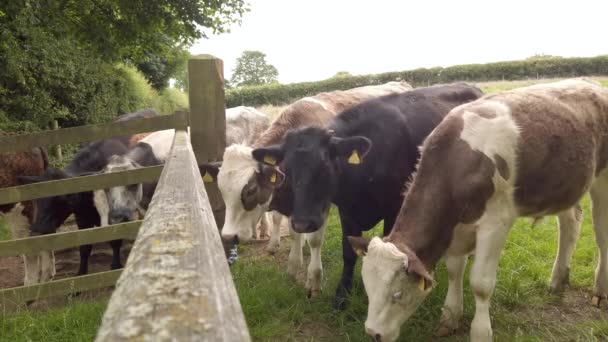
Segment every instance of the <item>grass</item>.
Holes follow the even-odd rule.
[[[557,249],[557,230],[554,218],[549,218],[532,229],[529,220],[519,220],[511,231],[501,259],[496,290],[492,298],[491,314],[496,341],[585,341],[608,340],[608,314],[588,305],[588,296],[593,286],[594,270],[598,255],[590,218],[589,201],[586,197],[583,204],[585,214],[583,226],[572,263],[571,288],[565,295],[552,295],[545,290]],[[258,253],[260,246],[242,246],[242,256],[232,269],[235,282],[252,337],[254,341],[369,341],[363,330],[367,307],[365,294],[361,280],[359,262],[355,275],[350,307],[342,312],[333,312],[331,305],[342,268],[341,251],[341,231],[336,211],[332,210],[323,247],[323,264],[325,274],[322,293],[319,298],[308,299],[301,281],[295,282],[285,272],[285,262],[290,241],[284,240],[277,258]],[[49,310],[22,311],[16,314],[0,314],[0,341],[88,341],[92,339],[99,325],[107,299],[90,302],[69,301],[65,307]],[[402,330],[401,341],[429,341],[439,319],[447,287],[447,277],[444,265],[440,264],[435,275],[437,286]],[[440,341],[467,341],[469,326],[474,314],[474,301],[468,283],[468,270],[465,279],[465,313],[462,328],[457,335]],[[520,87],[537,81],[495,82],[479,84],[485,92],[492,92]],[[9,238],[0,221],[0,239]],[[276,109],[266,107],[259,109],[273,116]],[[376,228],[367,234],[380,234],[380,229]],[[599,80],[608,88],[608,80]]]
[[[0,341],[92,341],[101,322],[101,319],[106,307],[108,298],[94,301],[80,300],[69,301],[64,307],[46,310],[21,311],[10,315],[0,314]]]
[[[6,225],[3,218],[1,216],[0,218],[0,241],[6,240],[10,239],[11,236]]]

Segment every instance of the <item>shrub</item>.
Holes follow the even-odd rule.
[[[438,83],[448,83],[458,81],[480,82],[498,80],[518,80],[532,78],[559,78],[581,76],[591,76],[608,75],[608,55],[588,58],[562,58],[542,56],[520,61],[511,61],[483,64],[458,65],[445,68],[438,67],[432,68],[420,68],[414,70],[355,76],[334,77],[323,81],[296,83],[285,85],[278,84],[230,89],[226,91],[227,108],[240,105],[255,106],[268,105],[279,105],[295,101],[300,98],[327,91],[344,90],[361,86],[382,84],[391,81],[406,81],[414,86],[425,86]]]

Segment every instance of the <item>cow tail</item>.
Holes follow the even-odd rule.
[[[48,168],[49,164],[48,153],[45,147],[38,147],[39,151],[40,150],[43,161],[43,166],[45,171]]]

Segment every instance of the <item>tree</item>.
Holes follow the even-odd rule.
[[[245,0],[147,0],[143,1],[105,0],[12,0],[0,2],[0,91],[0,130],[33,130],[37,128],[46,128],[51,120],[57,119],[63,127],[105,121],[126,111],[137,109],[141,101],[134,99],[129,75],[116,71],[120,64],[136,66],[145,73],[146,79],[158,89],[166,87],[168,79],[185,67],[186,49],[192,42],[208,34],[228,32],[231,25],[239,23],[242,16],[248,10]]]
[[[332,79],[336,78],[351,77],[353,76],[350,72],[346,71],[340,71],[335,74],[335,75],[331,77]]]
[[[278,83],[278,70],[266,61],[266,55],[259,51],[244,51],[242,55],[238,59],[237,57],[236,66],[232,72],[232,77],[229,83],[233,86],[245,86],[266,84],[273,83]]]

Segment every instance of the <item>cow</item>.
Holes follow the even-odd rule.
[[[0,153],[0,188],[10,187],[19,185],[17,177],[24,174],[37,175],[41,175],[48,166],[48,158],[46,150],[42,148],[35,148],[28,151],[20,152],[12,152]],[[29,228],[35,217],[37,208],[34,201],[25,201],[27,202],[0,205],[0,214],[5,220],[13,239],[25,238],[29,236]],[[55,274],[55,268],[54,255],[52,251],[43,251],[37,254],[27,255],[23,255],[24,269],[24,287],[51,280]]]
[[[143,217],[148,207],[156,187],[156,183],[143,183],[98,190],[94,190],[94,203],[100,218],[101,227],[110,224],[116,224],[133,221]],[[170,129],[152,133],[137,143],[134,148],[123,155],[115,155],[110,158],[108,164],[100,173],[107,173],[131,170],[141,167],[155,166],[164,164],[169,156],[175,134],[175,129]]]
[[[361,87],[343,91],[326,92],[303,98],[286,107],[272,124],[251,146],[242,145],[232,145],[225,150],[222,164],[207,164],[202,167],[202,173],[218,183],[219,188],[226,205],[225,223],[222,232],[224,242],[233,243],[250,241],[254,236],[255,226],[266,211],[276,211],[272,215],[273,231],[267,248],[270,253],[277,252],[280,241],[280,227],[281,215],[289,216],[291,212],[290,206],[289,185],[281,186],[283,176],[279,169],[254,160],[252,154],[253,149],[281,143],[288,130],[306,126],[323,127],[338,113],[368,99],[383,95],[406,92],[413,88],[405,82],[390,82],[382,85]],[[322,276],[321,249],[323,230],[310,234],[300,234],[292,231],[293,240],[288,260],[287,273],[295,277],[302,262],[302,244],[307,241],[311,250],[311,259],[308,269],[307,286],[309,298],[320,294]]]
[[[79,229],[85,229],[100,225],[100,218],[94,205],[92,191],[83,192],[37,199],[33,201],[37,209],[30,227],[31,235],[38,235],[55,233],[58,229],[70,215],[74,214]],[[48,167],[42,175],[30,174],[17,177],[20,184],[28,184],[47,181],[66,179],[98,171],[104,168],[112,155],[124,155],[133,141],[133,137],[117,137],[95,141],[85,146],[78,151],[70,163],[62,170]],[[92,245],[82,245],[80,249],[80,263],[77,275],[83,275],[88,273],[88,259],[91,253]],[[110,241],[113,251],[113,256],[111,264],[112,269],[121,268],[120,254],[121,240]],[[124,121],[157,115],[150,110],[146,110],[121,116],[115,121]],[[146,135],[138,135],[142,137]]]
[[[149,183],[115,187],[108,189],[94,191],[95,205],[101,218],[101,225],[114,224],[132,221],[143,215],[147,209],[155,189],[157,183]],[[130,170],[145,166],[163,165],[169,156],[174,137],[176,132],[172,129],[154,133],[141,140],[135,147],[126,154],[121,156],[112,156],[108,164],[100,173],[106,173]],[[226,109],[226,135],[227,143],[247,143],[256,139],[269,125],[269,120],[266,115],[250,107],[240,106]]]
[[[365,330],[377,340],[390,341],[397,339],[401,326],[430,292],[433,285],[433,271],[441,257],[445,257],[448,273],[448,290],[437,335],[448,335],[457,328],[463,312],[463,277],[468,255],[475,254],[470,280],[476,308],[470,331],[471,341],[492,341],[492,332],[489,310],[491,296],[495,287],[498,263],[509,230],[517,217],[538,217],[556,214],[559,222],[559,247],[548,288],[559,291],[568,283],[571,258],[582,221],[582,211],[578,201],[589,191],[593,205],[594,228],[600,256],[596,271],[592,305],[598,305],[608,294],[608,91],[595,82],[583,79],[573,79],[551,83],[531,86],[484,97],[476,101],[453,109],[423,144],[417,172],[408,191],[391,233],[383,239],[375,238],[368,242],[357,237],[350,238],[352,245],[366,255],[363,259],[362,276],[369,303]]]
[[[285,175],[285,181],[292,188],[291,228],[298,233],[310,233],[321,229],[331,202],[337,206],[342,227],[343,273],[335,294],[334,309],[344,309],[347,305],[357,256],[347,240],[347,235],[361,236],[362,232],[370,229],[384,219],[384,235],[389,234],[403,200],[403,185],[413,172],[419,155],[418,146],[452,108],[479,98],[483,94],[478,88],[465,84],[452,84],[419,88],[400,94],[392,94],[364,102],[341,113],[324,128],[308,127],[289,132],[282,144],[253,150],[252,154],[256,160],[271,165],[278,165]]]

